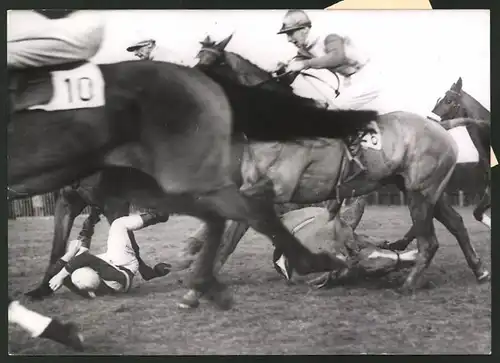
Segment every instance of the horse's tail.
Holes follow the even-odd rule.
[[[356,135],[367,127],[370,122],[377,119],[378,113],[374,111],[330,110],[317,107],[310,99],[306,99],[293,94],[286,94],[255,87],[247,87],[223,81],[219,81],[230,101],[234,114],[233,129],[237,132],[243,132],[250,139],[258,140],[283,141],[301,138],[310,138],[321,137],[342,139]]]

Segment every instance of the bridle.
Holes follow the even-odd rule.
[[[446,92],[446,96],[445,97],[451,94],[452,96],[451,100],[445,103],[450,104],[450,109],[446,114],[442,116],[442,119],[456,118],[459,114],[461,108],[462,108],[461,104],[456,102],[455,99],[460,99],[462,95],[461,94],[461,93],[450,89]],[[442,100],[442,98],[438,98],[438,100],[437,100],[434,108],[436,108],[438,105]]]

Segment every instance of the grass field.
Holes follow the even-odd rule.
[[[400,296],[393,292],[405,276],[405,272],[394,274],[376,281],[364,282],[360,285],[323,290],[311,290],[302,278],[292,285],[286,283],[273,269],[271,261],[272,248],[269,241],[252,231],[247,234],[223,270],[221,278],[231,285],[236,303],[231,311],[221,312],[205,302],[196,311],[179,311],[174,303],[186,292],[181,282],[186,273],[173,274],[146,283],[138,277],[130,295],[85,301],[64,289],[48,300],[37,303],[25,301],[21,295],[40,281],[48,260],[53,224],[52,218],[28,219],[9,221],[9,294],[24,301],[27,306],[41,312],[77,322],[83,331],[88,354],[164,355],[177,354],[357,354],[361,353],[430,354],[488,354],[491,350],[491,307],[490,284],[478,285],[455,240],[440,224],[436,225],[441,246],[425,277],[428,283],[413,296]],[[174,217],[167,224],[154,226],[136,233],[143,257],[150,264],[168,260],[177,253],[181,241],[198,226],[197,220],[186,217]],[[401,237],[410,225],[407,208],[369,206],[357,232],[393,240]],[[69,350],[54,343],[33,339],[15,326],[9,326],[9,351],[13,354],[73,354]],[[460,210],[477,251],[490,267],[490,231],[473,219],[469,207]],[[103,220],[97,227],[92,249],[95,253],[103,251],[109,225]],[[78,217],[72,236],[76,236],[84,218]]]

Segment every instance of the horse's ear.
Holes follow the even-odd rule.
[[[455,91],[459,92],[460,90],[461,92],[462,86],[462,79],[460,76],[459,78],[456,83],[455,83],[453,87]]]
[[[234,33],[233,33],[226,38],[220,42],[218,43],[216,47],[220,50],[224,50],[232,38]]]
[[[209,35],[207,35],[204,40],[201,41],[200,44],[205,47],[210,47],[215,45],[215,42],[211,39]]]

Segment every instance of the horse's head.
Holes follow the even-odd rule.
[[[278,91],[292,92],[292,88],[290,87],[290,83],[281,78],[274,78],[272,74],[264,70],[236,53],[226,51],[225,49],[232,38],[233,34],[217,43],[208,36],[200,42],[202,46],[196,57],[198,60],[196,67],[211,75],[215,75],[230,79],[240,84],[250,86],[260,86]]]
[[[461,76],[457,82],[452,85],[443,98],[439,98],[436,103],[432,111],[435,114],[441,117],[442,120],[446,120],[461,117],[467,117],[467,111],[463,104],[462,100],[463,96],[462,87],[462,81]]]
[[[225,48],[229,42],[232,38],[233,34],[230,35],[230,36],[218,43],[216,41],[212,40],[210,36],[207,36],[204,40],[200,42],[201,46],[202,46],[196,57],[198,58],[198,62],[195,66],[204,69],[214,69],[222,67],[227,66],[225,59]]]

